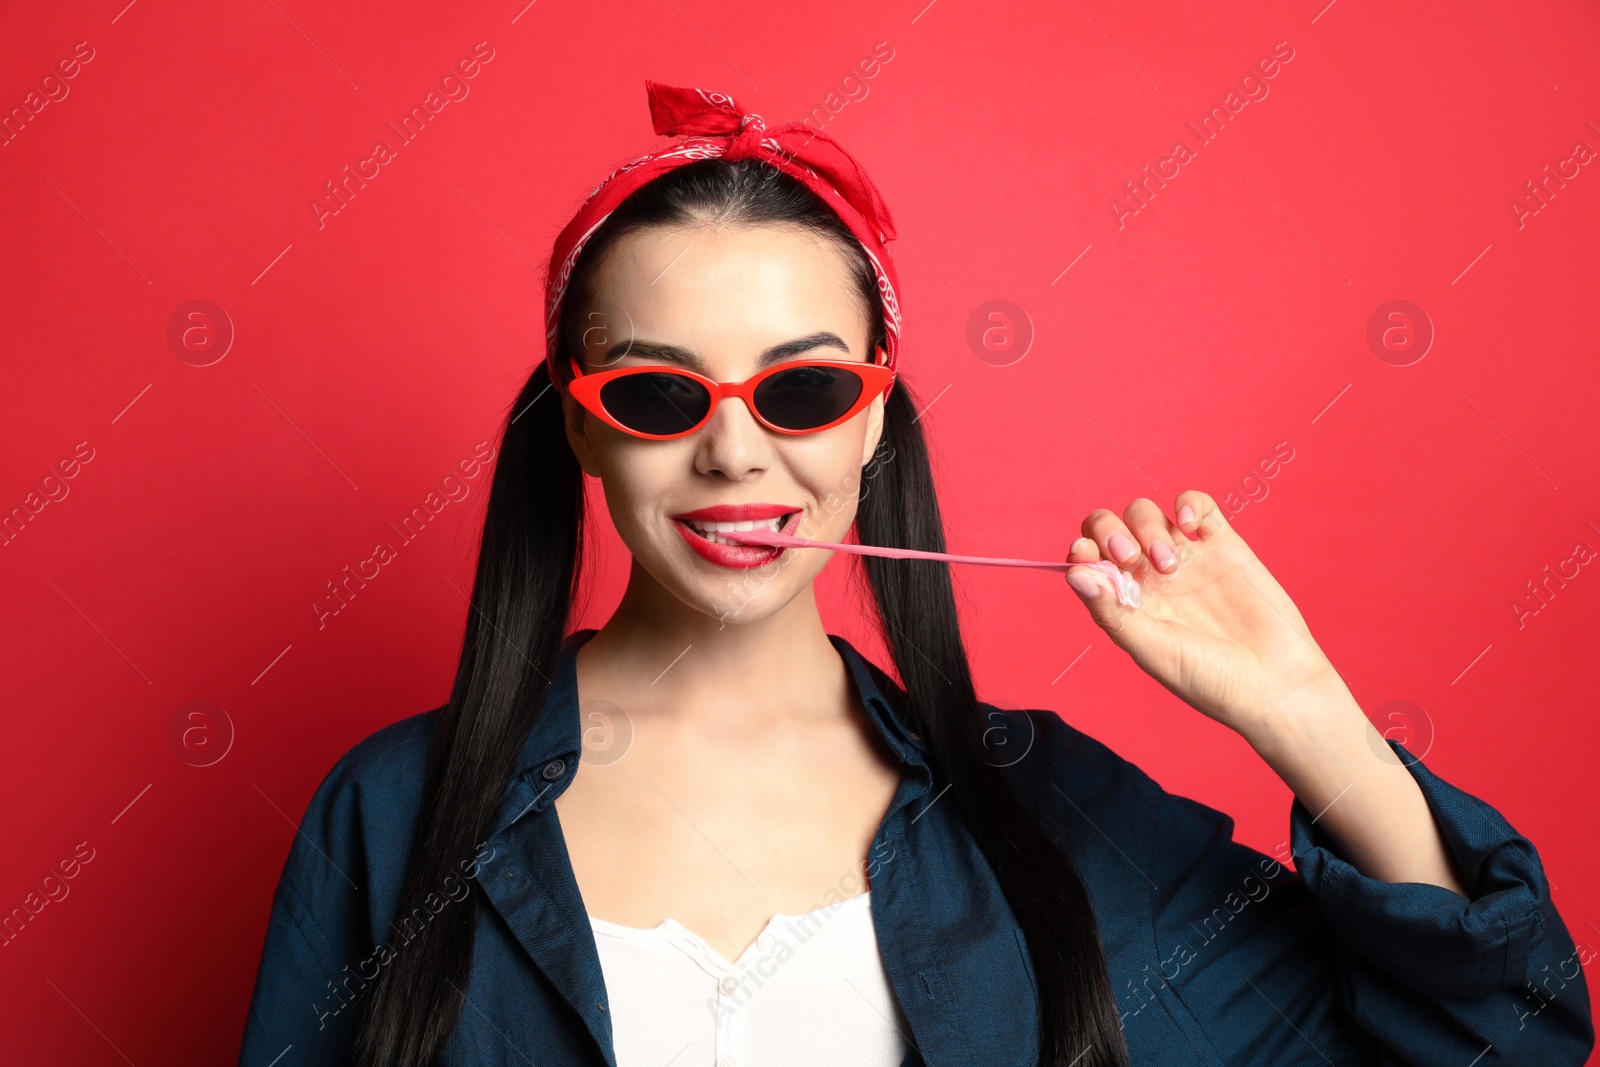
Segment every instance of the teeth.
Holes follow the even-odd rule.
[[[734,533],[762,529],[777,532],[788,516],[779,516],[761,520],[746,520],[734,522],[708,522],[697,520],[681,520],[713,542],[747,548],[739,542],[721,535],[727,533]]]

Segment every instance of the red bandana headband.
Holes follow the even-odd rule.
[[[624,163],[597,185],[555,241],[546,282],[547,354],[552,380],[556,380],[556,334],[561,305],[576,261],[587,240],[623,200],[646,182],[679,166],[699,159],[759,159],[799,180],[817,193],[841,218],[864,248],[874,268],[885,316],[885,366],[896,367],[901,327],[895,268],[886,243],[898,236],[888,209],[866,171],[832,139],[798,122],[767,129],[761,116],[742,112],[731,97],[718,93],[645,81],[655,133],[680,138],[672,145]]]

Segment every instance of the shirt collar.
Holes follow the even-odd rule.
[[[555,673],[539,712],[521,748],[502,807],[496,819],[496,833],[530,810],[545,810],[566,787],[578,767],[585,728],[604,728],[609,724],[583,721],[578,702],[576,662],[577,652],[598,630],[588,627],[566,635]],[[861,655],[845,638],[831,633],[827,636],[844,660],[870,719],[897,758],[913,768],[928,768],[927,744],[906,719],[898,688],[881,668]]]

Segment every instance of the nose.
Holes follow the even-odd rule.
[[[741,480],[770,466],[773,458],[772,434],[756,420],[742,397],[722,397],[714,408],[707,422],[696,435],[696,468],[702,473],[718,472],[733,480]]]

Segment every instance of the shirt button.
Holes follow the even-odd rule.
[[[730,995],[737,991],[738,987],[738,980],[732,976],[725,976],[719,983],[719,988],[723,994]],[[731,1057],[724,1057],[730,1066],[732,1062]]]
[[[718,1067],[735,1067],[736,1061],[735,1057],[730,1054],[725,1054],[716,1061]]]
[[[548,781],[553,781],[559,778],[563,775],[566,768],[565,762],[560,759],[554,759],[547,763],[542,771],[542,777]]]
[[[762,934],[757,939],[757,946],[764,951],[772,948],[773,940],[770,934]]]

